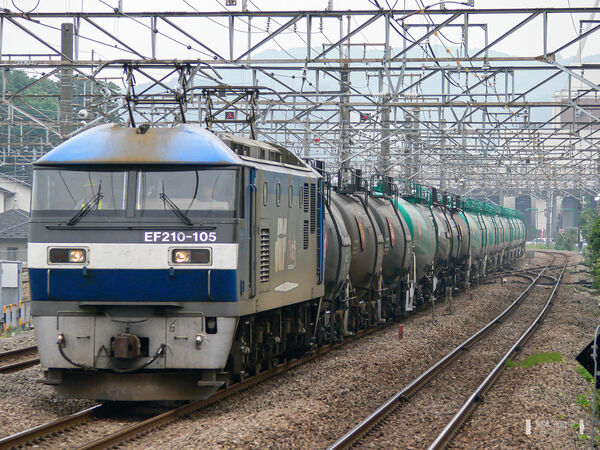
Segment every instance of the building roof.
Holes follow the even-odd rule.
[[[0,179],[3,179],[9,182],[11,182],[21,184],[30,188],[31,188],[31,184],[13,177],[4,173],[0,173]]]
[[[26,240],[28,238],[29,228],[29,215],[26,211],[19,209],[12,209],[0,214],[0,239],[22,239]]]
[[[35,164],[39,166],[81,164],[180,164],[217,165],[248,165],[217,136],[204,128],[193,124],[181,124],[170,128],[162,127],[142,127],[136,128],[120,126],[115,124],[108,124],[92,128],[64,142],[38,160]]]

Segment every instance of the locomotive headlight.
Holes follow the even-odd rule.
[[[191,261],[191,251],[189,250],[177,250],[173,251],[173,262],[176,263],[190,263]]]
[[[82,248],[50,248],[48,252],[48,259],[49,263],[58,264],[83,264],[87,262],[87,250]]]
[[[210,265],[211,261],[211,249],[207,248],[197,248],[193,249],[171,249],[171,263],[174,264]]]
[[[86,253],[84,249],[71,249],[73,250],[69,250],[69,262],[72,263],[81,263],[85,262],[86,258]]]

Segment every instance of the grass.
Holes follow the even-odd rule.
[[[516,367],[529,368],[534,366],[540,364],[547,362],[562,362],[562,355],[557,352],[539,352],[531,355],[525,359],[518,362],[508,359],[505,364],[509,367]]]
[[[588,394],[581,394],[577,395],[576,402],[585,410],[591,415],[592,411],[592,401],[594,393],[593,388],[588,387],[586,390]],[[586,382],[592,383],[594,379],[593,375],[588,372],[584,367],[579,365],[574,369],[579,375],[583,377]],[[600,392],[596,392],[596,417],[600,417]]]
[[[583,366],[577,366],[575,370],[576,370],[577,373],[583,377],[586,381],[591,382],[593,381],[593,375],[588,372]]]

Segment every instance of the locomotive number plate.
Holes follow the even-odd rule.
[[[215,242],[217,239],[217,233],[213,232],[195,231],[195,232],[171,231],[146,231],[144,234],[144,242],[149,243],[194,243]]]

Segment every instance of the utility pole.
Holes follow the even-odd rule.
[[[390,174],[390,141],[389,141],[391,132],[390,127],[390,107],[386,105],[389,100],[389,95],[382,96],[381,121],[382,121],[381,128],[381,149],[379,161],[379,170],[381,174],[386,176]]]
[[[305,119],[304,132],[304,144],[303,142],[304,150],[304,157],[309,159],[310,155],[310,147],[309,143],[310,137],[310,118],[309,114],[307,114]]]
[[[349,72],[346,70],[342,70],[340,80],[340,90],[342,94],[340,97],[340,146],[341,144],[340,154],[341,168],[349,167],[350,147],[350,112],[348,104],[349,102],[349,98],[347,94],[349,90],[348,84],[349,80]],[[346,63],[342,65],[347,68],[349,64]]]
[[[441,190],[444,190],[446,187],[446,144],[445,129],[446,123],[445,119],[441,119],[440,122],[441,139],[440,144],[441,155],[440,162],[440,183],[439,185]]]
[[[558,233],[558,229],[557,210],[558,212],[557,203],[558,194],[553,190],[551,200],[552,198],[551,209],[551,225],[552,229],[551,236],[555,237]]]
[[[59,111],[60,133],[63,140],[73,131],[73,71],[72,67],[62,67],[60,74],[60,86]],[[64,22],[61,26],[61,63],[68,64],[73,61],[73,24]]]
[[[552,219],[553,208],[552,210],[553,202],[553,194],[552,190],[549,186],[547,192],[545,215],[546,213],[546,247],[550,249],[551,226],[552,222],[551,217]]]
[[[340,101],[340,164],[341,168],[349,167],[350,147],[350,119],[349,98],[348,94],[349,90],[349,77],[348,62],[341,63],[340,80],[340,93],[341,91]],[[342,43],[339,48],[340,59],[350,58],[350,40],[348,37],[346,47],[346,54],[344,54]],[[340,40],[344,34],[343,24],[343,20],[340,16]],[[350,16],[348,16],[348,31],[350,28]]]
[[[414,178],[418,171],[418,157],[417,153],[419,138],[419,127],[420,109],[415,107],[412,111],[412,115],[407,113],[405,116],[408,124],[409,124],[407,133],[406,150],[405,149],[407,163],[406,178],[407,180],[416,181]]]

